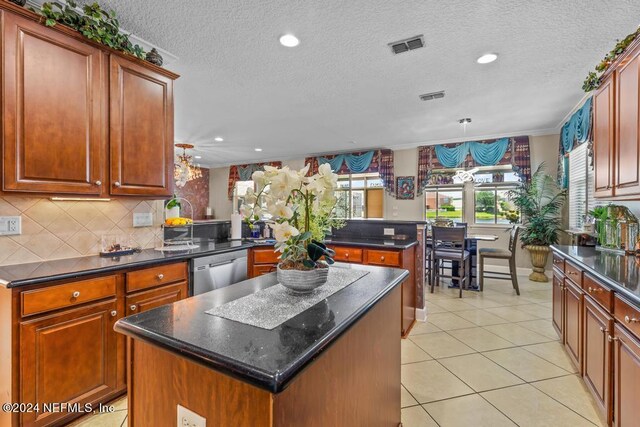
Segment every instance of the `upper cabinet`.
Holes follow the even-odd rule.
[[[2,109],[3,115],[3,165],[4,191],[13,191],[100,195],[104,178],[104,138],[103,129],[106,124],[103,109],[106,98],[104,88],[104,53],[98,49],[44,27],[38,23],[6,12],[2,29],[4,43],[3,58],[3,75],[4,93]]]
[[[640,199],[640,41],[632,44],[628,49],[611,67],[602,84],[594,96],[594,119],[593,123],[595,182],[595,196],[602,198],[625,199]]]
[[[39,23],[35,14],[0,1],[2,41],[2,130],[3,136],[2,191],[8,193],[27,193],[45,195],[80,195],[97,197],[120,196],[155,197],[171,196],[173,190],[173,82],[178,76],[161,68],[86,40],[76,32],[60,25],[50,29]]]
[[[172,194],[172,185],[173,167],[166,167],[173,165],[173,80],[118,56],[111,56],[110,71],[110,158],[111,195],[151,195],[164,196]]]
[[[594,179],[595,185],[595,197],[608,197],[613,196],[614,148],[614,127],[615,117],[613,108],[615,91],[614,85],[615,81],[612,74],[601,86],[593,97],[593,136],[594,144],[593,149],[595,169]]]

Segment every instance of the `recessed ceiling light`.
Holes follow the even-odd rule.
[[[282,45],[286,47],[294,47],[298,46],[300,42],[298,38],[291,34],[286,34],[282,36],[281,36],[279,40]]]
[[[202,159],[202,156],[198,155],[197,155],[193,157],[195,157],[195,159]]]
[[[482,64],[487,64],[493,62],[497,59],[498,55],[493,53],[488,53],[483,55],[477,59],[477,63]]]
[[[224,141],[225,140],[221,137],[215,137],[214,139],[215,141],[220,142]]]
[[[255,148],[254,150],[257,152],[261,152],[262,150],[262,148]]]

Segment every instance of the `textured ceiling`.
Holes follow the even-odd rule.
[[[482,1],[454,0],[214,0],[101,0],[102,4],[117,10],[123,27],[180,58],[170,67],[183,76],[175,84],[176,112],[176,140],[194,143],[202,163],[210,166],[257,160],[301,157],[306,154],[377,147],[405,147],[464,137],[458,119],[466,116],[473,119],[465,137],[551,132],[582,97],[581,85],[583,78],[618,39],[633,31],[640,22],[640,2],[636,0],[594,1],[590,0]],[[393,57],[386,43],[424,33],[426,47]],[[302,42],[297,48],[286,48],[277,43],[280,35],[292,31]],[[446,98],[422,103],[417,95],[446,89]],[[474,61],[485,52],[498,52],[498,62],[482,66]],[[219,135],[226,139],[220,144],[212,139]],[[255,147],[264,148],[262,153],[254,152]]]

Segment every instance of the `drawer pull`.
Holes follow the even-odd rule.
[[[348,251],[345,255],[346,258],[349,258],[349,254]]]
[[[72,294],[72,298],[76,299],[80,296],[80,292],[78,291],[74,291]]]
[[[617,341],[620,340],[616,337],[612,337],[611,335],[608,335],[608,341],[610,342]]]
[[[385,261],[385,256],[381,256],[380,260],[383,262]]]
[[[110,314],[111,314],[112,317],[115,317],[117,315],[117,311],[116,310],[112,310]]]
[[[137,308],[137,306],[135,305],[131,305],[130,308],[131,311],[135,311]]]
[[[603,327],[600,327],[600,331],[604,333],[608,332],[608,330]]]
[[[628,323],[640,323],[640,319],[634,318],[630,318],[628,315],[624,317],[625,322]]]
[[[595,288],[589,287],[588,290],[589,293],[601,292],[605,291],[601,288]]]
[[[164,274],[161,273],[157,275],[158,280],[162,280],[164,278]]]

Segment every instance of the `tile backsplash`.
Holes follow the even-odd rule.
[[[99,254],[101,234],[131,234],[134,244],[143,248],[152,248],[162,233],[162,201],[114,200],[107,202],[85,201],[53,201],[47,198],[37,198],[9,196],[0,198],[0,216],[22,216],[22,234],[13,236],[0,236],[0,265],[6,265]],[[154,219],[153,226],[147,227],[133,228],[133,213],[151,213]]]

